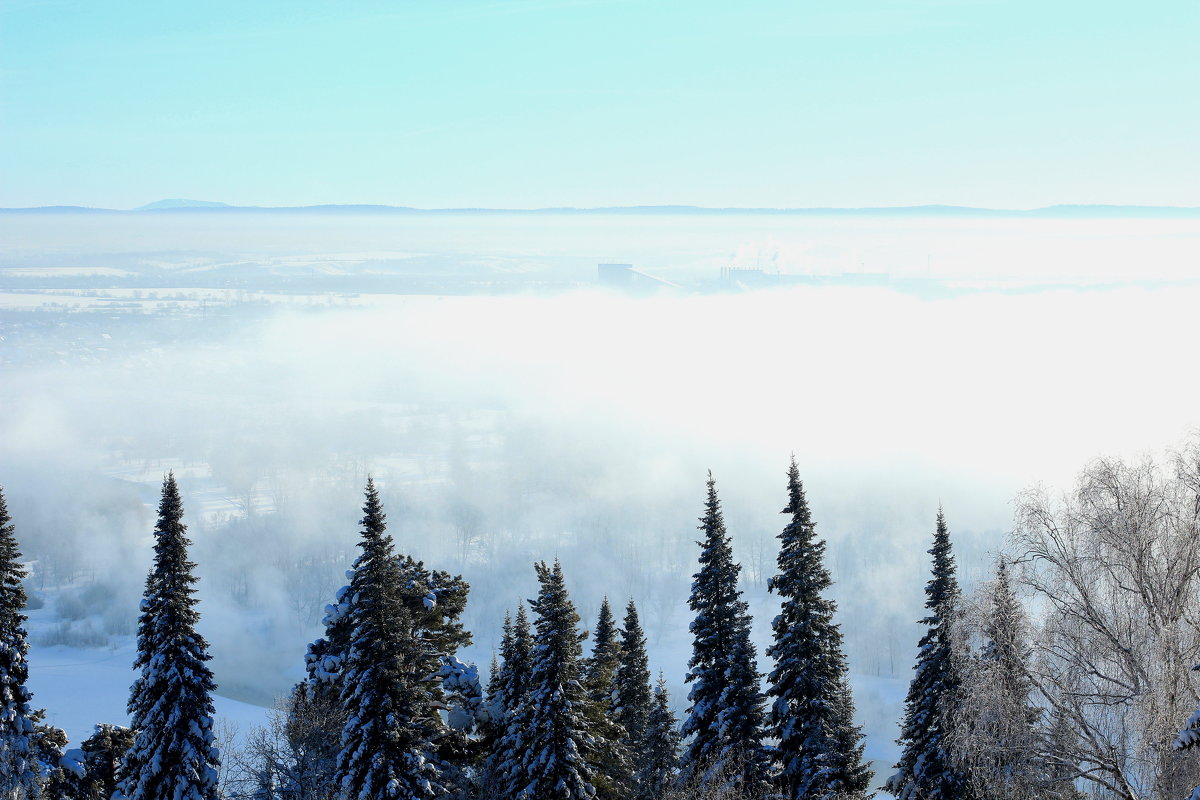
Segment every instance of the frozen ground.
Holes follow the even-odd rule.
[[[88,648],[38,644],[60,623],[50,602],[43,608],[29,611],[30,665],[29,687],[34,695],[33,706],[46,708],[48,722],[65,730],[72,745],[77,746],[91,734],[94,725],[99,722],[129,724],[125,708],[129,689],[135,677],[132,667],[135,653],[135,642],[132,636],[114,637],[114,644],[98,648]],[[241,734],[266,723],[268,709],[217,695],[214,699],[219,733],[224,723]]]

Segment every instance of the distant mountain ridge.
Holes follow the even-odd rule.
[[[206,208],[232,208],[228,204],[221,202],[184,199],[163,199],[139,207],[133,210],[140,211],[187,208],[187,209]]]
[[[1200,207],[1087,204],[1064,204],[1031,209],[1003,209],[948,205],[857,207],[746,208],[730,207],[723,208],[682,205],[616,206],[587,208],[565,207],[514,209],[471,207],[430,209],[402,206],[367,204],[326,204],[303,206],[235,206],[220,202],[183,199],[163,199],[132,209],[114,209],[74,206],[50,206],[19,208],[0,208],[0,214],[29,213],[143,214],[147,213],[292,214],[546,214],[577,215],[744,215],[845,216],[1003,218],[1200,218]]]

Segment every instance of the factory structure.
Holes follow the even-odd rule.
[[[678,291],[684,288],[678,284],[635,268],[632,264],[618,263],[600,263],[598,267],[598,279],[602,286],[632,293],[647,294],[669,291]]]

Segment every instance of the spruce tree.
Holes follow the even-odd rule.
[[[671,709],[665,680],[660,673],[653,699],[646,716],[645,727],[641,740],[642,744],[641,758],[635,775],[633,800],[661,800],[669,795],[677,779],[680,741],[677,722]]]
[[[624,747],[630,759],[630,768],[636,773],[640,768],[645,751],[643,744],[646,728],[646,721],[653,703],[645,635],[641,627],[636,606],[632,598],[627,605],[621,633],[621,649],[620,662],[613,679],[613,715],[624,731]]]
[[[489,678],[485,690],[486,699],[488,704],[490,720],[494,701],[499,692],[500,680],[500,661],[496,651],[493,651],[489,667]],[[503,634],[503,640],[507,642],[511,635],[511,614],[506,611],[505,618],[502,626]]]
[[[511,717],[528,691],[531,674],[534,643],[524,602],[518,605],[516,617],[509,625],[508,635],[502,640],[500,669],[493,701],[498,708],[499,715],[506,719]]]
[[[67,755],[75,755],[78,759],[78,771],[68,776],[69,786],[65,794],[73,800],[109,800],[118,789],[118,778],[124,756],[133,743],[134,733],[130,728],[104,723],[95,724],[93,734],[83,742],[78,751],[72,751]]]
[[[73,777],[64,766],[66,760],[64,750],[68,740],[66,733],[63,729],[45,722],[46,709],[37,709],[34,713],[34,722],[33,745],[40,775],[39,792],[42,798],[63,798],[73,787]]]
[[[587,700],[581,681],[581,636],[577,629],[579,617],[568,596],[560,564],[556,561],[552,568],[543,562],[535,565],[540,587],[539,596],[532,604],[536,617],[529,690],[517,710],[510,731],[512,740],[505,744],[520,759],[507,774],[501,797],[517,800],[584,800],[595,795],[591,771],[586,759],[591,740],[585,715]]]
[[[490,796],[498,784],[498,776],[496,756],[498,746],[505,733],[504,709],[501,700],[502,667],[499,654],[494,650],[491,657],[488,680],[484,692],[484,715],[477,729],[478,742],[482,749],[483,756],[475,778],[477,795]],[[512,617],[510,612],[506,610],[502,627],[501,651],[507,649],[511,642]]]
[[[37,796],[41,771],[34,741],[35,712],[30,705],[32,695],[25,685],[28,678],[28,644],[24,624],[27,618],[22,612],[27,598],[22,582],[27,574],[15,536],[15,527],[9,515],[2,490],[0,490],[0,795],[17,800]]]
[[[919,621],[928,628],[918,643],[918,655],[906,700],[901,735],[897,742],[903,748],[895,773],[886,782],[886,789],[901,800],[962,800],[971,796],[970,783],[957,769],[945,738],[947,717],[954,712],[953,704],[960,682],[954,650],[954,616],[959,597],[955,562],[943,512],[939,507],[933,546],[928,552],[932,557],[932,577],[925,588],[927,616]]]
[[[470,636],[460,623],[470,586],[459,576],[427,568],[420,560],[391,553],[391,565],[378,568],[393,571],[395,584],[388,590],[405,610],[404,622],[391,627],[388,635],[403,641],[408,660],[406,669],[418,687],[414,721],[436,752],[439,768],[459,774],[478,756],[470,748],[469,734],[484,706],[475,668],[453,657],[459,647],[470,643]],[[285,731],[294,762],[288,765],[289,772],[306,777],[307,794],[316,798],[333,797],[339,790],[335,780],[339,755],[342,751],[341,736],[349,717],[345,676],[355,635],[356,607],[361,594],[355,587],[366,578],[356,577],[360,565],[373,562],[359,558],[346,574],[351,583],[338,589],[333,603],[325,607],[324,636],[310,644],[305,659],[307,678],[293,689]],[[448,709],[449,726],[444,725],[437,709]],[[392,538],[386,537],[390,553]]]
[[[597,621],[592,637],[592,655],[585,661],[585,680],[595,699],[603,698],[606,702],[611,694],[613,678],[621,659],[621,645],[619,639],[619,633],[607,596],[602,602]]]
[[[593,781],[599,800],[616,800],[627,796],[631,779],[629,763],[630,757],[625,745],[626,732],[617,720],[613,709],[614,679],[622,657],[619,633],[607,597],[602,602],[592,640],[592,655],[584,663],[584,685],[588,701],[585,712],[592,741],[587,758],[593,769]]]
[[[374,481],[368,478],[360,545],[362,552],[356,561],[350,586],[350,645],[341,662],[341,703],[346,715],[334,776],[339,798],[346,800],[411,800],[434,797],[444,791],[440,781],[441,765],[436,762],[427,726],[428,698],[423,683],[428,676],[424,653],[414,639],[414,617],[401,598],[404,575],[393,551],[393,541],[386,531],[386,519]]]
[[[458,649],[471,644],[472,638],[460,620],[467,603],[470,586],[461,576],[430,568],[410,555],[397,557],[400,576],[399,591],[400,601],[412,621],[408,634],[413,658],[412,671],[423,692],[417,720],[428,736],[438,760],[450,771],[446,775],[459,775],[480,756],[470,736],[478,719],[483,715],[482,691],[475,666],[461,661],[454,655]],[[443,723],[438,709],[446,709],[449,726]]]
[[[183,509],[175,478],[170,472],[164,481],[155,530],[154,562],[147,578],[137,634],[137,654],[133,668],[138,671],[127,705],[135,738],[122,766],[122,794],[130,800],[215,800],[219,757],[213,731],[214,706],[211,696],[216,687],[207,662],[210,658],[205,640],[195,629],[200,616],[196,609],[194,564],[188,560],[186,526],[182,521]]]
[[[489,716],[495,729],[495,736],[485,763],[482,784],[494,792],[500,792],[502,787],[508,788],[505,798],[514,793],[507,776],[518,772],[522,752],[518,748],[521,734],[518,713],[529,691],[534,644],[525,607],[521,602],[515,620],[506,617],[500,652],[501,661],[499,669],[492,681],[494,685],[489,694]]]
[[[486,745],[486,751],[489,757],[503,732],[504,708],[501,689],[503,682],[502,654],[511,649],[512,637],[512,614],[506,609],[502,625],[502,636],[499,651],[493,650],[490,663],[488,680],[484,692],[484,718],[480,726],[480,734]]]
[[[695,574],[688,606],[696,613],[690,628],[695,640],[686,678],[692,685],[688,698],[691,704],[681,732],[684,737],[692,737],[682,758],[681,784],[690,788],[740,789],[751,796],[766,790],[770,772],[769,752],[763,745],[765,715],[756,655],[750,638],[751,618],[737,586],[741,566],[733,560],[731,541],[727,534],[714,481],[709,473],[705,512],[699,527],[704,533],[699,560],[700,570]]]
[[[778,574],[769,579],[768,588],[782,599],[781,613],[773,620],[773,643],[766,652],[777,662],[768,679],[768,695],[775,698],[771,711],[771,730],[778,742],[776,754],[782,768],[778,777],[782,796],[789,800],[846,798],[866,798],[873,773],[863,761],[863,733],[854,723],[854,709],[840,627],[833,620],[837,605],[823,595],[833,583],[824,562],[825,542],[817,537],[794,457],[788,472],[788,503],[782,513],[792,515],[779,537]]]

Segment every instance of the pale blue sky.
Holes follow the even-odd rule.
[[[169,196],[263,205],[363,202],[421,206],[543,207],[681,203],[714,206],[849,206],[941,203],[1018,208],[1076,202],[1200,205],[1200,6],[1193,0],[1136,3],[1063,0],[842,0],[763,2],[393,0],[389,2],[72,2],[0,0],[0,206],[63,204],[130,207]]]

